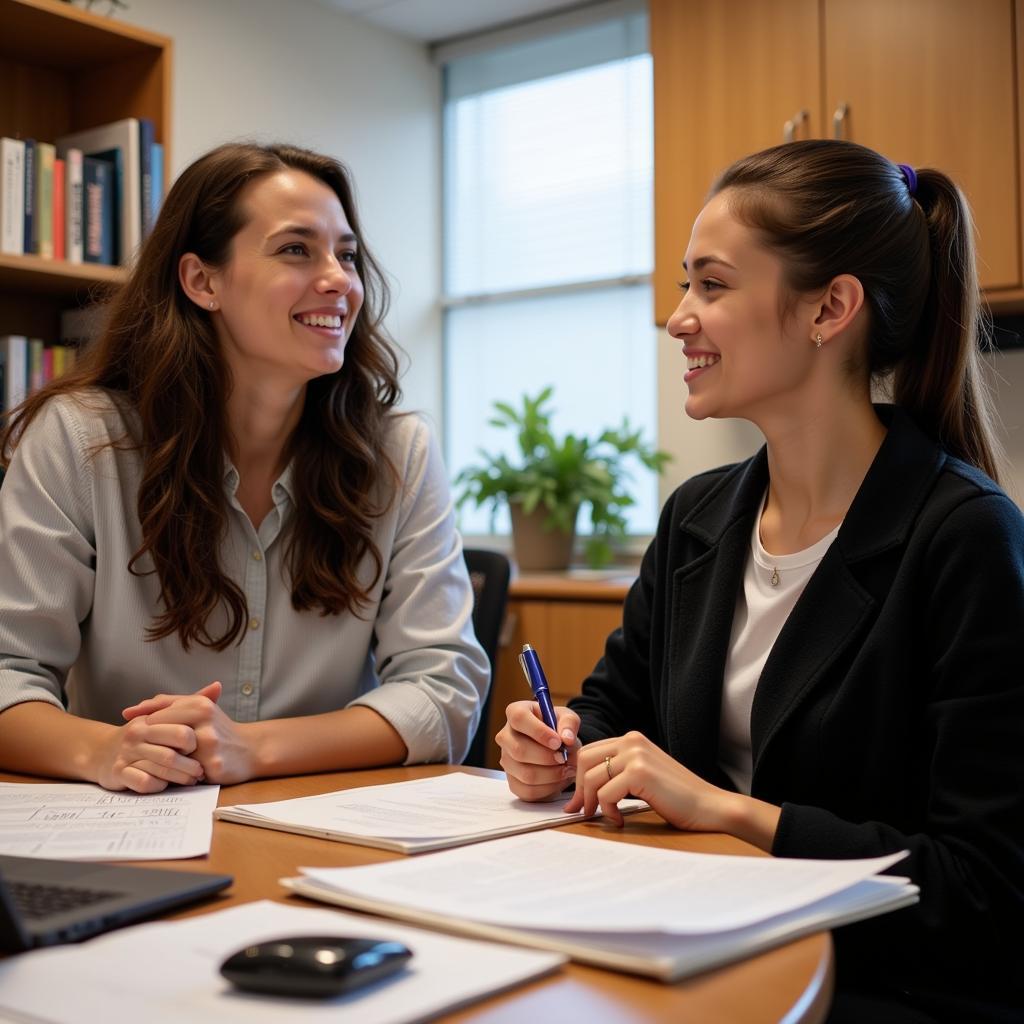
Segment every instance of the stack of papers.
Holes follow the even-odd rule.
[[[209,854],[211,844],[213,815],[219,795],[219,786],[176,787],[156,794],[113,792],[89,783],[0,784],[0,853],[17,856],[78,860],[159,860],[189,858]]]
[[[918,900],[918,889],[903,878],[876,875],[906,856],[906,851],[875,859],[826,861],[710,855],[672,851],[570,834],[550,832],[507,838],[421,858],[353,868],[303,868],[303,877],[281,880],[292,891],[317,900],[457,932],[562,952],[577,960],[672,981],[746,957],[805,935],[913,904]]]
[[[412,854],[487,840],[587,820],[584,814],[566,814],[563,809],[569,797],[543,803],[525,803],[512,795],[504,778],[490,778],[459,772],[433,778],[339,791],[312,797],[218,808],[214,817],[224,820]],[[618,805],[623,814],[647,808],[643,801],[624,800]]]
[[[271,1024],[350,1020],[365,1024],[402,1024],[426,1020],[555,970],[565,961],[562,956],[434,934],[415,928],[343,913],[261,901],[175,922],[149,924],[122,930],[77,946],[54,947],[0,961],[0,1016],[56,1024],[102,1021],[106,1024],[204,1024]],[[219,965],[227,956],[248,945],[283,936],[304,934],[392,939],[407,945],[414,953],[404,972],[344,996],[323,1000],[258,995],[237,990],[219,974]]]

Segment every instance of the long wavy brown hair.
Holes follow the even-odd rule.
[[[100,387],[129,412],[130,434],[114,443],[139,451],[143,466],[137,506],[143,541],[126,568],[136,574],[157,573],[163,607],[147,632],[154,641],[176,633],[186,651],[193,642],[221,651],[241,637],[248,618],[245,595],[224,572],[219,551],[230,514],[223,484],[224,452],[232,449],[224,402],[233,384],[210,317],[186,296],[177,277],[180,258],[191,251],[212,268],[228,263],[234,237],[245,224],[240,194],[254,179],[289,168],[320,179],[336,193],[359,244],[355,262],[366,293],[339,370],[308,382],[301,419],[289,443],[295,504],[285,554],[295,610],[360,614],[383,570],[382,557],[373,539],[373,524],[394,498],[400,477],[385,452],[387,418],[400,397],[397,355],[381,325],[388,303],[388,284],[362,239],[348,170],[332,158],[286,145],[227,144],[197,159],[176,181],[126,283],[113,296],[102,335],[86,348],[73,370],[31,395],[11,416],[0,438],[0,457],[6,466],[21,435],[50,399]],[[228,628],[216,636],[208,625],[221,605],[227,612]],[[372,579],[360,579],[360,566],[367,555],[373,567]]]

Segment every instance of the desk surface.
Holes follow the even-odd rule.
[[[828,933],[808,937],[743,962],[672,985],[571,963],[554,975],[487,1000],[447,1017],[445,1021],[479,1024],[520,1024],[525,1020],[598,1020],[605,1024],[635,1024],[658,1021],[727,1021],[731,1024],[817,1023],[825,1019],[832,992],[832,946]],[[185,870],[232,873],[236,881],[226,895],[175,915],[190,916],[257,899],[300,900],[280,887],[277,879],[295,874],[299,865],[348,866],[391,860],[400,855],[391,852],[218,821],[214,825],[210,857],[154,863]],[[445,766],[424,766],[264,780],[221,789],[220,805],[287,799],[353,787],[400,781],[455,770]],[[623,831],[597,822],[566,826],[572,831],[621,841],[682,850],[761,855],[752,847],[728,836],[681,833],[668,827],[653,813],[630,816]],[[26,778],[0,773],[0,781],[34,781]]]

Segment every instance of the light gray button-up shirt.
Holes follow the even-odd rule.
[[[186,654],[176,636],[149,642],[144,634],[161,608],[157,575],[132,575],[126,567],[143,540],[136,509],[142,462],[135,452],[100,446],[124,435],[124,420],[108,396],[96,391],[85,398],[52,399],[21,438],[0,492],[0,710],[27,700],[45,700],[85,717],[121,725],[121,709],[160,692],[190,693],[214,679],[223,682],[222,708],[237,722],[316,714],[356,704],[372,707],[396,729],[408,748],[407,762],[460,761],[472,737],[489,677],[488,661],[474,638],[471,619],[473,600],[440,453],[424,424],[413,415],[392,415],[387,449],[402,479],[402,490],[376,525],[374,537],[385,567],[360,615],[323,616],[317,611],[294,611],[284,558],[294,498],[290,465],[273,486],[273,508],[256,531],[236,499],[238,472],[226,463],[225,490],[229,503],[229,528],[221,546],[222,568],[246,596],[249,618],[242,639],[221,653],[195,644]],[[222,608],[209,626],[214,635],[227,620]],[[368,558],[361,567],[366,579],[372,570]]]

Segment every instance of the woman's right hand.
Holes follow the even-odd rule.
[[[501,750],[500,764],[506,773],[510,790],[522,800],[540,801],[562,792],[574,778],[577,753],[581,746],[577,737],[580,721],[576,713],[565,707],[556,707],[557,732],[552,730],[543,722],[538,704],[530,699],[508,704],[505,724],[495,738]],[[560,747],[563,743],[569,753],[568,763],[563,762]]]
[[[194,731],[189,726],[173,724],[150,724],[144,715],[113,729],[97,751],[97,781],[103,788],[111,790],[131,790],[138,793],[153,793],[163,791],[169,784],[192,785],[203,779],[204,771],[199,761],[188,755],[195,750],[197,741]]]

